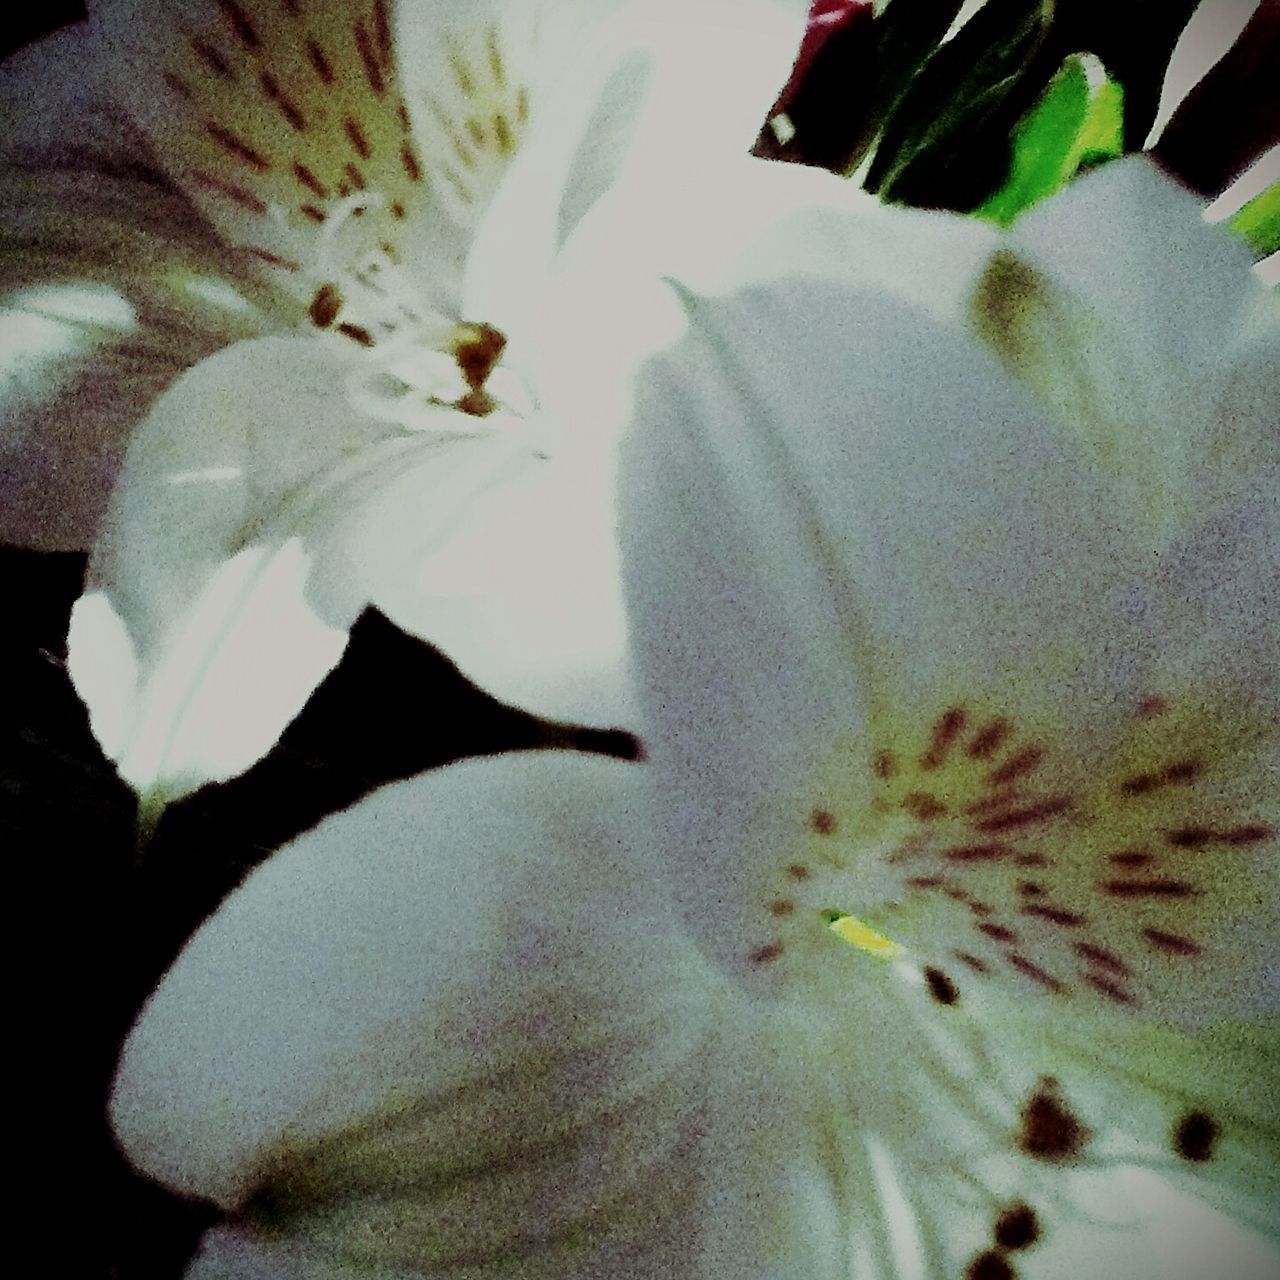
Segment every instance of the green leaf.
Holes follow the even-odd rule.
[[[1030,67],[1053,19],[1054,0],[989,0],[950,41],[940,46],[912,81],[887,121],[864,185],[888,200],[904,203],[930,203],[926,191],[982,125],[996,113]]]
[[[1100,61],[1090,53],[1070,55],[1032,108],[1015,128],[1011,171],[1005,185],[976,210],[976,214],[1002,226],[1010,225],[1024,210],[1062,188],[1083,167],[1118,157],[1124,146],[1123,92],[1120,85],[1108,77]]]
[[[1280,182],[1276,182],[1247,203],[1228,221],[1228,227],[1247,242],[1259,261],[1280,250]]]

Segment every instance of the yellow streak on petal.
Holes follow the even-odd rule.
[[[899,956],[903,948],[892,939],[867,925],[854,917],[846,915],[833,920],[829,926],[830,930],[847,943],[872,955],[887,959]]]

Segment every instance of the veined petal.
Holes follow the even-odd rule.
[[[674,934],[663,894],[637,858],[642,801],[632,787],[633,767],[580,757],[534,754],[463,763],[385,790],[322,825],[255,873],[192,940],[147,1006],[124,1051],[111,1106],[116,1132],[133,1161],[171,1186],[236,1211],[229,1231],[268,1274],[349,1275],[572,1276],[685,1274],[675,1260],[697,1254],[704,1148],[721,1140],[709,1121],[720,1016],[715,988],[695,951]]]
[[[866,918],[948,972],[958,965],[1018,992],[1193,1022],[1275,1005],[1271,939],[1277,935],[1275,721],[1269,689],[1274,679],[1274,519],[1254,509],[1184,545],[1179,568],[1158,581],[1125,494],[1073,435],[1039,410],[979,347],[880,294],[787,282],[718,300],[690,299],[690,337],[649,366],[621,483],[635,643],[650,715],[652,760],[674,798],[679,837],[672,845],[690,922],[739,974],[789,987],[831,940],[824,925],[834,909]],[[1186,641],[1210,620],[1213,663]]]
[[[269,3],[264,0],[105,0],[94,18],[114,72],[113,91],[148,136],[166,170],[194,200],[227,242],[295,297],[297,320],[320,287],[338,277],[349,283],[365,273],[370,258],[405,272],[417,287],[388,302],[375,279],[348,320],[372,329],[372,318],[408,320],[401,307],[455,316],[466,242],[440,207],[419,155],[400,88],[390,0]]]
[[[0,72],[3,154],[0,172],[0,388],[6,425],[0,443],[3,531],[6,539],[48,549],[86,547],[92,540],[134,424],[178,373],[219,347],[271,328],[272,300],[251,282],[192,207],[151,163],[144,144],[104,99],[99,52],[81,27],[59,34],[6,61]]]
[[[1012,373],[1081,433],[1099,463],[1122,479],[1156,546],[1193,512],[1202,517],[1234,492],[1244,471],[1264,463],[1280,464],[1280,436],[1271,429],[1280,383],[1277,367],[1280,306],[1250,274],[1248,248],[1202,221],[1200,204],[1143,157],[1130,157],[1090,174],[1023,218],[993,261],[975,299],[975,325]]]
[[[546,286],[556,254],[589,209],[610,188],[624,181],[632,195],[645,200],[654,184],[671,193],[707,159],[746,153],[791,65],[803,28],[806,5],[796,0],[715,0],[699,6],[614,0],[563,4],[550,0],[489,0],[480,6],[439,2],[402,8],[399,15],[409,109],[431,171],[440,174],[458,205],[458,216],[476,227],[464,298],[466,313],[497,325],[513,338],[516,356],[536,325],[529,310]],[[718,67],[713,93],[708,88],[707,67]]]

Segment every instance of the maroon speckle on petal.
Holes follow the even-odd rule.
[[[259,48],[260,40],[256,30],[248,17],[234,0],[215,0],[218,6],[224,14],[231,28],[241,42],[249,49]]]
[[[1167,832],[1165,838],[1167,844],[1173,847],[1194,849],[1203,847],[1214,839],[1214,833],[1211,829],[1203,827],[1184,827]]]
[[[797,881],[804,881],[809,879],[810,875],[809,869],[804,864],[792,863],[787,868],[787,873],[790,878]]]
[[[954,1005],[959,997],[958,989],[947,975],[935,967],[930,966],[923,969],[923,974],[929,994],[937,1002],[944,1005]]]
[[[810,817],[810,827],[816,833],[822,835],[829,835],[835,832],[837,824],[834,815],[825,809],[815,809]]]
[[[1016,1280],[1016,1271],[1000,1251],[990,1250],[976,1256],[970,1263],[965,1274],[965,1280]]]
[[[1135,1003],[1133,995],[1114,981],[1097,973],[1086,973],[1081,976],[1086,983],[1115,1003],[1126,1005],[1131,1005]]]
[[[269,171],[270,165],[267,159],[245,141],[215,122],[208,122],[207,129],[210,134],[228,154],[261,172]]]
[[[1016,932],[1006,927],[1001,925],[984,922],[976,926],[979,931],[998,941],[1005,942],[1018,942],[1018,936]]]
[[[776,917],[781,917],[791,915],[794,911],[795,907],[792,901],[785,899],[778,899],[771,903],[769,909],[771,914]]]
[[[902,808],[920,821],[931,821],[942,816],[947,813],[946,805],[937,800],[934,796],[923,792],[913,792],[906,795],[902,801]]]
[[[1078,942],[1074,944],[1074,951],[1083,958],[1091,962],[1118,974],[1126,975],[1130,973],[1129,966],[1115,953],[1091,943],[1083,942]]]
[[[1066,990],[1066,986],[1060,981],[1041,967],[1019,953],[1011,952],[1006,955],[1007,962],[1018,971],[1031,978],[1050,992],[1060,994]]]
[[[1152,928],[1143,928],[1142,934],[1149,944],[1166,954],[1184,956],[1198,955],[1201,949],[1198,943],[1187,937]]]
[[[986,974],[990,973],[990,967],[984,960],[970,953],[958,951],[954,953],[959,960],[977,973]]]
[[[944,712],[933,727],[929,749],[919,760],[920,767],[925,770],[935,770],[943,764],[952,745],[964,729],[966,719],[964,711],[959,708],[952,708]]]
[[[234,73],[230,64],[226,59],[214,46],[199,38],[193,38],[190,43],[193,51],[207,66],[224,79],[234,79]]]
[[[997,718],[982,727],[975,735],[966,748],[966,754],[973,759],[987,759],[993,754],[1008,736],[1011,726],[1006,720]]]
[[[1061,908],[1045,904],[1032,904],[1021,908],[1021,914],[1047,920],[1051,923],[1067,927],[1079,927],[1086,923],[1086,918],[1077,913]]]
[[[1071,807],[1072,801],[1070,797],[1062,796],[1049,799],[1001,814],[997,814],[974,823],[974,829],[981,832],[997,832],[1034,825],[1047,821],[1061,814]]]
[[[759,965],[771,962],[779,958],[783,951],[782,943],[772,942],[757,948],[749,954],[748,959],[752,964]]]
[[[897,770],[896,760],[893,754],[887,751],[881,751],[876,754],[873,761],[873,772],[878,778],[888,779],[894,776]]]
[[[1219,839],[1223,842],[1230,845],[1240,845],[1263,842],[1274,838],[1275,832],[1271,827],[1261,824],[1250,824],[1219,833]]]
[[[989,774],[987,779],[988,785],[995,787],[1002,785],[1032,772],[1039,767],[1045,754],[1043,748],[1034,746],[1026,748],[1012,756]]]
[[[361,159],[369,159],[371,155],[371,149],[366,136],[358,121],[348,115],[343,120],[344,130],[352,146]]]
[[[1188,1161],[1200,1163],[1210,1159],[1216,1145],[1220,1130],[1216,1121],[1208,1113],[1197,1111],[1186,1114],[1180,1121],[1173,1134],[1173,1148],[1176,1154]]]
[[[954,862],[971,862],[994,861],[1008,856],[1012,851],[1009,846],[998,842],[988,842],[980,844],[950,847],[943,850],[943,856]]]
[[[1114,880],[1105,882],[1102,887],[1110,895],[1122,897],[1179,898],[1191,896],[1196,892],[1194,886],[1186,882],[1166,879],[1152,879],[1150,880]]]
[[[1054,1161],[1068,1159],[1081,1153],[1089,1140],[1089,1132],[1064,1104],[1054,1082],[1043,1078],[1023,1110],[1017,1141],[1019,1148],[1027,1154],[1040,1159]]]
[[[1115,866],[1127,868],[1135,868],[1149,865],[1154,861],[1153,857],[1149,852],[1142,850],[1130,850],[1109,854],[1108,861]]]
[[[323,49],[313,40],[308,40],[307,49],[308,58],[319,79],[326,85],[333,84],[335,80],[335,75],[330,62]]]
[[[1003,1249],[1016,1250],[1028,1247],[1036,1242],[1040,1236],[1040,1229],[1037,1217],[1033,1209],[1025,1203],[1018,1203],[1008,1207],[1002,1211],[995,1225],[994,1238],[996,1245]]]

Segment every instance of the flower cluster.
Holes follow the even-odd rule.
[[[187,1272],[189,1280],[633,1277],[637,1280],[984,1280],[1273,1274],[1280,1171],[1277,947],[1280,942],[1280,433],[1280,312],[1242,244],[1204,222],[1200,203],[1141,155],[1111,161],[1008,222],[886,205],[837,176],[747,154],[801,44],[806,7],[791,0],[481,0],[114,1],[9,68],[2,319],[24,337],[8,360],[10,532],[93,546],[89,581],[72,617],[71,668],[106,753],[153,806],[253,763],[339,659],[352,621],[371,602],[500,697],[549,715],[636,729],[646,746],[642,764],[554,751],[467,761],[382,790],[272,856],[193,937],[140,1016],[118,1069],[111,1116],[123,1150],[154,1179],[226,1211]]]

